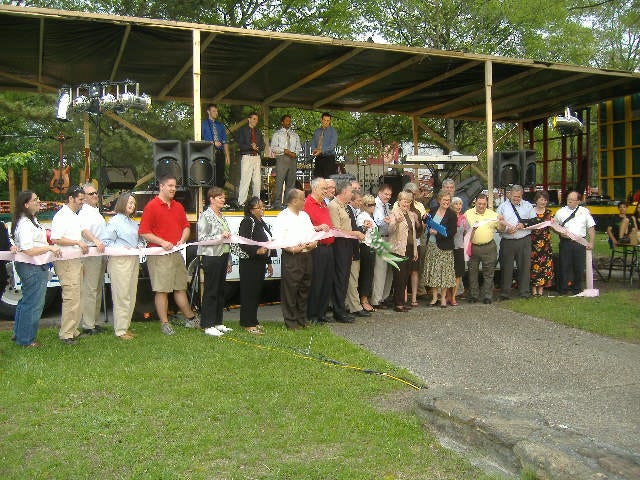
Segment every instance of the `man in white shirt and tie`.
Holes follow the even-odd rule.
[[[384,302],[390,294],[392,282],[392,271],[388,268],[388,264],[380,256],[376,256],[375,261],[372,288],[371,303],[374,308],[385,308]],[[389,214],[391,209],[389,203],[392,194],[392,190],[391,186],[387,184],[380,185],[376,199],[376,204],[373,217],[381,237],[383,241],[388,241],[388,224],[390,220]]]
[[[276,156],[276,178],[274,200],[272,206],[273,209],[278,210],[282,209],[283,184],[286,184],[286,189],[294,188],[295,184],[297,167],[297,156],[301,149],[301,144],[298,134],[291,127],[291,115],[285,114],[281,119],[282,128],[276,131],[272,137],[271,148],[272,153]]]

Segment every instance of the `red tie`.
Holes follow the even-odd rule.
[[[251,128],[251,137],[252,143],[256,143],[256,139],[255,130],[254,128]]]

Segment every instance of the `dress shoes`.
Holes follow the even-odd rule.
[[[370,317],[371,315],[371,313],[364,310],[359,310],[361,311],[353,312],[350,314],[359,317]]]
[[[403,306],[396,306],[392,309],[396,312],[402,313],[406,313],[410,310]]]
[[[61,341],[63,344],[70,345],[74,345],[77,343],[75,339],[71,338],[63,338],[65,339],[61,339]]]
[[[345,316],[341,316],[335,317],[334,315],[334,320],[339,323],[354,323],[354,317],[353,317],[350,315],[343,315]]]

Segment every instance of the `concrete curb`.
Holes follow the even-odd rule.
[[[552,425],[540,415],[519,408],[509,398],[492,395],[483,395],[454,388],[431,388],[416,396],[416,412],[425,423],[425,427],[433,432],[443,445],[464,454],[470,461],[487,471],[514,478],[525,468],[533,472],[541,479],[576,480],[630,480],[640,478],[640,457],[610,445],[599,445],[589,438],[562,425]]]

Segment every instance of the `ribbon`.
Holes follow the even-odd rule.
[[[166,250],[161,247],[133,248],[117,247],[106,247],[103,253],[99,252],[96,247],[90,247],[88,253],[84,254],[79,248],[69,249],[63,249],[60,258],[51,252],[36,256],[32,256],[19,252],[14,254],[9,251],[0,251],[0,260],[9,261],[15,261],[37,265],[44,265],[52,262],[99,256],[150,256],[165,255],[181,251],[189,246],[205,246],[220,245],[224,243],[234,243],[267,247],[269,249],[278,249],[290,247],[331,237],[338,237],[354,239],[356,237],[334,229],[327,232],[317,232],[300,242],[273,240],[265,242],[259,242],[233,234],[229,239],[217,239],[186,243],[175,246],[171,250]]]

